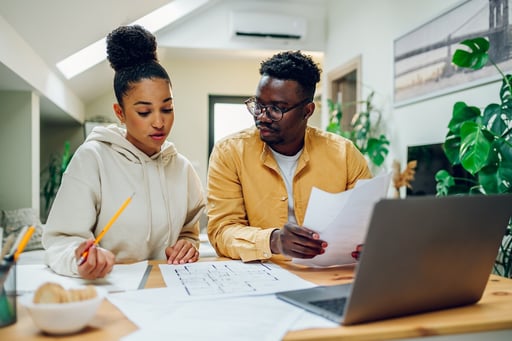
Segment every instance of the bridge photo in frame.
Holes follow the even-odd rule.
[[[480,70],[459,69],[450,62],[455,50],[461,47],[460,42],[464,40],[481,36],[487,38],[490,42],[489,57],[505,72],[512,69],[512,49],[511,0],[467,0],[461,2],[445,13],[395,40],[394,45],[394,96],[395,106],[403,105],[478,85],[495,81],[501,78],[494,67],[490,64]]]

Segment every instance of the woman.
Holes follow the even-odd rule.
[[[190,162],[178,153],[174,145],[166,140],[174,123],[174,102],[170,78],[157,59],[155,36],[140,26],[121,26],[107,35],[107,53],[110,64],[115,71],[114,90],[117,101],[113,106],[115,115],[125,127],[96,127],[75,153],[65,173],[47,221],[43,237],[47,263],[56,273],[90,279],[105,277],[112,269],[114,263],[152,259],[167,259],[168,264],[180,264],[197,261],[199,257],[199,220],[205,205],[205,198],[200,181]],[[93,245],[94,240],[127,198],[134,194],[132,200],[101,240],[98,246]],[[76,262],[87,249],[88,255],[84,262]]]

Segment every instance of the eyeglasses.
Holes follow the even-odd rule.
[[[267,118],[271,119],[273,121],[280,121],[285,113],[290,111],[300,106],[310,102],[310,99],[305,99],[294,105],[286,109],[282,109],[274,105],[268,105],[264,106],[257,102],[256,98],[252,97],[244,101],[244,102],[250,114],[257,118],[264,112],[265,112]]]

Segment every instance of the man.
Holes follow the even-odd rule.
[[[299,258],[312,258],[325,252],[327,245],[316,232],[302,226],[310,194],[313,187],[332,193],[344,191],[354,187],[357,180],[371,177],[371,173],[363,156],[350,141],[339,136],[308,126],[308,120],[315,110],[314,97],[316,85],[320,79],[320,70],[313,60],[299,51],[290,51],[277,54],[262,63],[260,69],[261,78],[257,87],[255,96],[245,101],[249,113],[254,116],[255,127],[227,137],[216,144],[210,157],[208,179],[208,238],[219,255],[244,261],[265,260],[277,254]]]

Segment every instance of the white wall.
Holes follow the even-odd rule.
[[[14,91],[0,91],[0,101],[2,105],[0,111],[0,120],[2,121],[0,139],[1,172],[0,181],[0,209],[33,208],[37,211],[39,206],[39,101],[37,96],[30,92]]]
[[[495,83],[449,94],[399,107],[393,106],[393,44],[394,40],[436,17],[459,3],[459,0],[361,0],[356,2],[349,0],[330,0],[328,14],[328,37],[325,54],[325,73],[336,68],[360,54],[362,58],[362,83],[374,89],[378,94],[379,104],[384,108],[388,133],[392,143],[390,156],[387,160],[388,164],[394,159],[401,161],[403,166],[406,160],[406,149],[408,145],[435,143],[443,143],[454,102],[461,100],[473,105],[484,106],[489,102],[498,100],[497,96],[499,84]],[[369,88],[363,88],[363,99],[368,94]]]
[[[56,74],[52,72],[39,56],[32,49],[4,19],[0,16],[0,51],[0,63],[4,65],[14,72],[29,85],[31,89],[36,89],[36,91],[79,122],[83,122],[84,114],[84,106],[80,99],[66,86]]]

